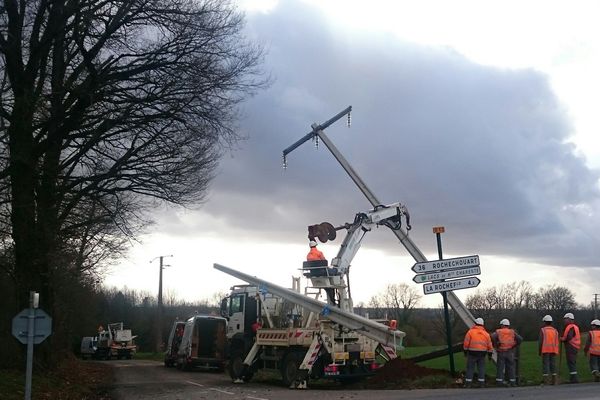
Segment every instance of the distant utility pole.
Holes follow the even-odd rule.
[[[163,305],[162,294],[163,270],[164,268],[170,265],[164,265],[163,260],[168,257],[173,257],[173,255],[167,255],[165,256],[160,256],[156,257],[149,262],[152,263],[155,259],[159,259],[159,284],[158,295],[157,314],[157,318],[155,326],[155,352],[158,353],[162,351],[162,343],[163,339],[162,330]]]
[[[598,317],[598,296],[600,296],[600,294],[594,294],[594,319],[597,319]]]

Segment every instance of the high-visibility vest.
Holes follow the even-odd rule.
[[[589,332],[590,338],[590,342],[589,353],[592,355],[600,356],[600,330],[590,330]]]
[[[554,327],[550,326],[545,326],[541,328],[542,335],[542,339],[541,354],[559,354],[559,341],[558,336],[559,336],[558,332]]]
[[[492,352],[493,349],[490,336],[483,326],[479,325],[475,325],[470,329],[465,336],[464,340],[463,345],[464,350],[477,351]]]
[[[307,261],[325,260],[325,258],[322,252],[317,249],[316,247],[312,247],[309,252],[307,256]]]
[[[576,349],[580,349],[581,343],[580,336],[580,332],[578,326],[572,323],[569,323],[565,328],[562,338],[563,342],[566,338],[568,334],[570,329],[574,329],[574,336],[570,339],[568,343],[573,347]]]
[[[496,332],[498,339],[498,351],[506,351],[511,349],[516,346],[516,336],[514,330],[509,328],[503,327],[505,328],[500,328],[496,330]]]

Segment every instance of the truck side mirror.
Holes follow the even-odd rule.
[[[225,318],[227,318],[229,317],[228,302],[228,298],[226,297],[221,300],[220,309],[220,315]]]

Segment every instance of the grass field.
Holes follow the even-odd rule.
[[[161,362],[164,361],[164,353],[140,352],[139,352],[135,354],[134,359],[148,360],[159,361]]]
[[[520,352],[520,368],[519,373],[521,385],[529,385],[540,384],[542,379],[542,370],[541,357],[539,357],[537,352],[538,346],[537,342],[522,342]],[[587,358],[581,350],[578,355],[577,367],[580,381],[593,381]],[[408,358],[444,348],[442,346],[435,347],[407,347],[401,354],[401,358]],[[418,363],[420,365],[431,368],[450,370],[448,355],[440,358]],[[561,382],[568,382],[569,376],[566,364],[566,360],[563,353],[562,362],[558,366],[558,361],[560,357],[557,357],[557,364]],[[457,372],[465,372],[466,359],[462,352],[454,354],[455,368]],[[496,371],[494,363],[487,361],[486,366],[486,374],[495,378]]]

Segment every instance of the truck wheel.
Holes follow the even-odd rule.
[[[253,375],[253,371],[243,364],[245,358],[242,352],[238,351],[233,353],[232,354],[228,366],[228,371],[230,376],[232,380],[236,380],[241,379],[245,382],[249,382]]]
[[[281,369],[282,378],[285,385],[288,386],[292,385],[297,379],[299,377],[299,373],[300,359],[296,353],[291,352],[286,355],[283,361]]]
[[[242,378],[244,370],[242,352],[234,352],[231,357],[228,366],[228,371],[230,376],[232,380],[236,380]]]

